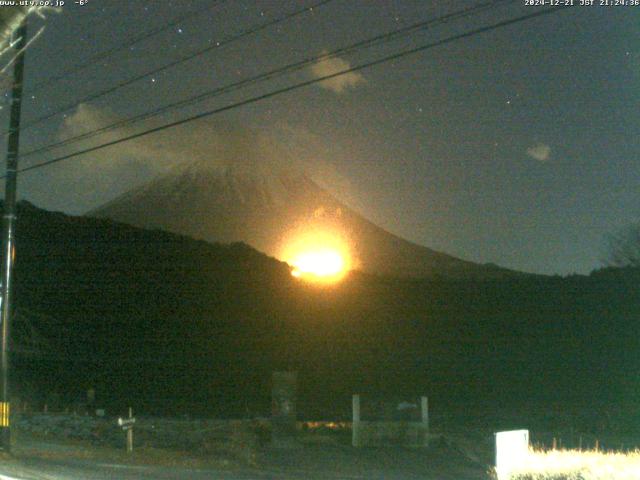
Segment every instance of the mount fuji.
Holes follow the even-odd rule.
[[[405,277],[497,278],[519,274],[491,264],[481,265],[421,246],[399,237],[374,224],[350,208],[321,187],[302,171],[274,166],[272,162],[263,163],[239,161],[213,164],[209,161],[200,159],[179,166],[141,187],[133,189],[88,214],[148,229],[160,229],[211,242],[243,242],[259,250],[282,260],[282,246],[290,232],[301,229],[338,232],[347,240],[354,258],[353,267],[367,273]]]

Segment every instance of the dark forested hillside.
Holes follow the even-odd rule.
[[[96,388],[98,402],[112,409],[130,403],[148,413],[224,415],[264,414],[269,411],[269,376],[274,369],[293,369],[299,373],[300,415],[331,418],[348,413],[351,393],[395,397],[429,394],[435,412],[449,409],[484,415],[499,410],[520,412],[562,404],[565,411],[598,411],[602,408],[625,408],[631,422],[637,420],[640,387],[640,295],[637,270],[604,270],[587,277],[546,277],[485,281],[402,280],[352,273],[342,282],[329,288],[303,283],[289,275],[289,267],[242,244],[218,245],[159,231],[146,231],[113,222],[46,212],[24,203],[20,205],[17,234],[16,301],[20,319],[25,317],[49,344],[37,354],[14,353],[14,391],[35,401],[56,397],[61,403],[77,401],[88,387]]]

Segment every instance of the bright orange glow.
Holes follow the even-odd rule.
[[[314,229],[304,232],[291,233],[284,243],[282,258],[292,267],[291,274],[295,277],[305,280],[329,283],[341,280],[351,268],[352,263],[347,244],[339,235],[329,231],[318,231]]]
[[[293,266],[292,275],[298,277],[305,275],[311,275],[324,278],[334,277],[342,274],[344,270],[344,261],[339,252],[329,249],[306,252],[301,253],[290,262]]]

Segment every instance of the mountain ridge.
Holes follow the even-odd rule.
[[[368,273],[405,277],[496,278],[507,276],[529,275],[490,264],[478,264],[410,242],[374,224],[343,203],[301,171],[271,170],[266,166],[257,170],[243,163],[238,166],[212,166],[206,162],[196,161],[184,165],[118,197],[102,206],[87,213],[88,216],[107,218],[143,228],[158,228],[200,239],[225,243],[242,241],[265,253],[284,261],[282,251],[287,237],[306,230],[335,232],[346,239],[353,256],[355,268]]]

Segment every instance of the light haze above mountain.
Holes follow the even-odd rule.
[[[398,276],[418,277],[491,278],[516,273],[491,265],[478,265],[407,241],[373,224],[316,183],[304,170],[304,165],[291,155],[286,146],[272,137],[258,135],[249,142],[243,133],[231,141],[214,143],[206,158],[200,157],[181,164],[147,184],[129,191],[95,210],[89,215],[107,218],[144,228],[165,230],[212,242],[243,242],[282,261],[287,242],[299,235],[312,236],[316,233],[338,237],[347,247],[352,258],[351,266],[368,273]]]

